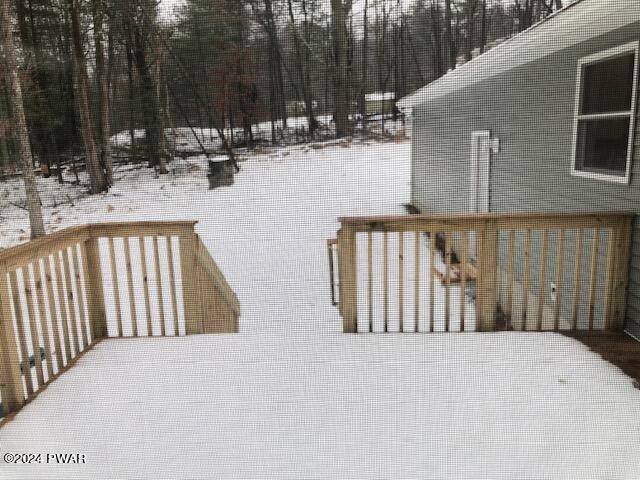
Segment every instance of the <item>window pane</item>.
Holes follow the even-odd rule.
[[[576,162],[576,169],[604,173],[624,176],[626,169],[630,122],[630,118],[614,118],[616,119],[579,120],[578,137],[578,144]]]
[[[630,111],[631,107],[633,78],[635,55],[631,54],[625,56],[585,66],[583,72],[583,85],[582,114],[590,114],[611,112]]]

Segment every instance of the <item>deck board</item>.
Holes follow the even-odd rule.
[[[565,335],[579,341],[601,356],[605,360],[619,367],[622,371],[635,380],[636,384],[640,389],[640,342],[632,337],[624,333],[611,333],[583,332],[578,331],[574,332],[566,332]]]

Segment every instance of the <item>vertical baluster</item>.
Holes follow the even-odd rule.
[[[172,237],[166,237],[168,254],[168,258],[170,289],[172,311],[174,322],[174,335],[177,336],[179,335],[178,315],[177,302],[177,295],[175,275],[174,262],[172,242]]]
[[[574,283],[573,294],[572,311],[571,330],[577,330],[577,322],[579,310],[579,305],[581,278],[581,268],[583,248],[583,229],[578,229],[576,237],[576,247],[574,271]]]
[[[332,241],[328,239],[327,243],[328,251],[328,262],[330,275],[331,297],[332,305],[337,307],[338,303],[336,300],[336,292],[335,294],[336,284],[334,254],[334,250]]]
[[[383,234],[383,279],[384,289],[383,293],[384,323],[384,332],[387,333],[388,331],[389,290],[389,273],[388,250],[388,233],[385,231]]]
[[[435,297],[434,299],[435,291],[435,278],[434,280],[435,270],[436,239],[437,233],[434,231],[429,231],[429,254],[430,258],[429,271],[429,332],[433,334],[435,327]]]
[[[59,319],[56,307],[54,295],[53,280],[51,270],[50,258],[48,256],[44,258],[44,270],[49,308],[53,330],[55,353],[58,371],[63,368],[63,362],[61,338],[60,332]]]
[[[18,337],[22,362],[21,366],[25,379],[28,397],[34,394],[33,385],[33,381],[30,363],[29,353],[26,339],[25,328],[25,318],[20,299],[19,291],[19,287],[16,270],[12,270],[9,275],[10,276],[11,292],[13,302],[14,312],[18,334]]]
[[[460,331],[464,333],[465,329],[466,291],[468,257],[469,243],[468,232],[462,232],[461,259],[461,275],[460,298]]]
[[[146,316],[147,326],[147,336],[153,336],[151,306],[150,299],[149,284],[147,262],[146,253],[146,249],[144,237],[139,237],[139,244],[143,282],[144,296]]]
[[[403,326],[404,312],[404,232],[399,232],[399,331],[401,334],[404,330]]]
[[[415,282],[414,287],[415,325],[415,332],[419,334],[420,300],[420,232],[416,230],[415,235],[415,251],[414,255],[415,259]]]
[[[40,344],[39,337],[35,315],[33,289],[31,271],[30,273],[29,265],[25,265],[23,269],[23,279],[27,305],[27,309],[31,334],[32,346],[35,363],[36,375],[39,389],[44,385],[44,376],[40,351]]]
[[[54,375],[51,347],[51,339],[48,326],[45,301],[44,296],[44,289],[42,280],[43,276],[43,269],[39,258],[33,265],[35,280],[36,295],[40,322],[40,327],[43,337],[44,348],[48,378],[49,381]]]
[[[135,293],[133,281],[132,263],[130,249],[130,241],[129,237],[123,237],[124,247],[126,271],[130,309],[130,313],[133,335],[134,337],[138,337],[137,312],[135,298]]]
[[[53,256],[53,265],[56,278],[56,283],[60,309],[61,313],[61,319],[63,339],[65,348],[65,353],[66,365],[70,362],[72,357],[70,335],[68,322],[67,305],[67,299],[64,292],[63,285],[64,280],[63,279],[61,261],[61,256],[62,252],[56,252]]]
[[[80,315],[79,322],[81,330],[82,338],[85,348],[89,345],[89,342],[87,332],[87,313],[84,295],[84,291],[80,267],[82,264],[82,259],[78,250],[78,245],[71,246],[71,257],[72,257],[76,290],[78,299],[79,315]]]
[[[373,333],[373,240],[372,233],[370,230],[367,235],[367,254],[368,288],[367,292],[368,300],[368,328],[370,333]]]
[[[513,308],[514,269],[515,259],[515,230],[509,230],[508,232],[507,271],[507,288],[506,309],[505,313],[507,318],[508,325],[507,326],[507,330],[512,330],[513,328],[512,322]]]
[[[63,265],[68,304],[70,315],[70,331],[75,347],[75,355],[78,355],[81,351],[80,341],[78,329],[78,323],[75,306],[74,295],[72,285],[72,277],[70,269],[70,260],[68,248],[65,248],[62,252]]]
[[[445,232],[445,307],[445,327],[444,325],[445,332],[450,332],[450,319],[451,275],[451,259],[452,255],[451,236],[450,232]]]
[[[109,242],[109,254],[110,258],[112,282],[114,299],[114,306],[116,311],[117,327],[117,337],[123,337],[123,328],[121,304],[119,286],[118,272],[117,270],[115,246],[113,237],[109,237],[108,244]]]
[[[595,299],[598,265],[600,245],[600,230],[597,228],[593,228],[593,234],[590,279],[588,303],[588,329],[593,331],[594,323]]]
[[[559,331],[559,323],[560,309],[562,301],[562,292],[564,280],[565,245],[565,233],[564,229],[560,229],[558,235],[559,235],[556,262],[556,293],[554,309],[554,330]]]
[[[610,327],[610,323],[612,315],[612,303],[614,286],[616,253],[616,246],[618,242],[619,229],[617,227],[608,229],[607,250],[606,273],[604,300],[605,328],[607,331]]]
[[[536,331],[542,331],[542,324],[545,302],[545,297],[547,268],[548,260],[547,262],[548,242],[548,230],[545,228],[543,232],[542,245],[540,259],[538,302],[538,306],[536,327]]]
[[[164,305],[162,283],[161,273],[159,252],[158,241],[158,237],[154,235],[153,240],[153,248],[155,268],[158,301],[160,321],[161,336],[166,336]]]
[[[525,233],[524,258],[523,285],[523,300],[522,323],[521,330],[526,332],[527,328],[528,311],[529,297],[530,269],[531,241],[531,230],[526,228]]]
[[[628,214],[619,217],[616,223],[616,265],[614,270],[617,278],[614,279],[614,286],[612,302],[610,313],[607,323],[607,329],[610,330],[620,332],[624,330],[625,314],[627,302],[627,293],[629,282],[629,277],[630,259],[632,244],[634,216]]]

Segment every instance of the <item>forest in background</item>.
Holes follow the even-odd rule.
[[[0,7],[2,70],[0,89],[0,173],[19,172],[24,179],[33,237],[44,233],[34,170],[45,176],[56,175],[62,183],[65,165],[80,163],[88,172],[90,194],[107,191],[113,183],[113,159],[143,162],[163,175],[175,153],[165,134],[168,128],[210,129],[217,132],[221,150],[235,163],[234,148],[255,146],[254,124],[270,123],[270,144],[289,143],[292,115],[306,117],[305,127],[295,126],[297,141],[366,133],[366,95],[375,92],[393,92],[398,99],[431,82],[566,5],[569,0],[533,0],[184,0],[170,15],[162,14],[158,0],[9,0]],[[131,139],[125,152],[113,150],[112,136],[127,131]]]

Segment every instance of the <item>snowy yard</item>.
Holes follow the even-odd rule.
[[[170,164],[175,173],[158,179],[146,169],[119,170],[117,187],[108,194],[46,209],[47,220],[57,228],[88,222],[154,219],[198,219],[197,230],[241,300],[240,335],[103,341],[0,430],[0,453],[83,453],[85,465],[0,465],[0,478],[494,478],[640,478],[640,390],[634,389],[629,378],[576,341],[552,333],[342,335],[340,315],[330,303],[325,239],[335,236],[338,216],[405,213],[402,204],[409,200],[409,143],[340,142],[278,149],[249,157],[231,188],[208,191],[203,159]],[[21,241],[27,226],[13,213],[3,220],[1,247]],[[45,204],[56,197],[54,180],[43,181]]]

